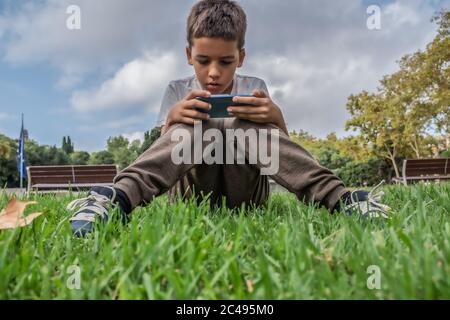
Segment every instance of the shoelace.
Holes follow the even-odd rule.
[[[70,221],[84,221],[95,222],[95,216],[99,215],[102,219],[108,216],[108,212],[107,208],[108,204],[111,204],[111,199],[103,195],[98,194],[97,192],[91,191],[87,197],[74,200],[67,205],[67,210],[72,211],[78,208],[83,208],[83,210],[89,210],[93,211],[92,213],[86,212],[76,212],[72,218],[70,218]],[[113,200],[115,197],[115,190],[113,189],[114,193],[113,196]]]
[[[356,190],[351,192],[350,198],[353,203],[346,208],[351,210],[356,208],[360,210],[364,215],[368,215],[371,218],[382,217],[388,219],[390,215],[392,209],[388,206],[380,202],[385,192],[380,191],[377,193],[374,192],[386,182],[383,179],[380,183],[373,188],[369,192],[367,200],[361,201],[355,201],[353,196]]]

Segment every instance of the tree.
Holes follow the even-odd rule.
[[[392,176],[390,167],[385,160],[375,157],[370,148],[364,140],[362,136],[353,136],[342,138],[338,138],[335,133],[330,133],[326,138],[322,139],[316,138],[301,129],[299,133],[295,132],[290,133],[291,139],[309,151],[319,162],[322,165],[333,171],[347,186],[376,185],[382,179],[390,180]]]
[[[70,154],[70,163],[76,165],[87,165],[90,159],[90,155],[88,152],[84,151],[76,151]]]
[[[27,166],[38,165],[65,165],[69,164],[69,157],[62,149],[55,147],[57,146],[39,145],[35,140],[29,140],[25,146],[25,150],[27,158]]]
[[[17,167],[17,143],[12,139],[0,134],[0,146],[5,146],[3,150],[4,150],[0,156],[0,188],[5,187],[13,187],[19,185],[19,177]]]
[[[114,159],[114,163],[118,164],[121,169],[125,168],[129,165],[139,156],[140,152],[139,153],[141,146],[139,140],[135,140],[130,144],[128,139],[120,135],[121,136],[115,137],[110,137],[107,142],[107,151],[112,155]]]
[[[25,150],[27,163],[27,166],[44,165],[64,165],[69,164],[69,157],[65,152],[55,146],[38,145],[34,140],[28,140],[25,146]],[[3,187],[6,183],[10,187],[17,187],[19,184],[19,174],[17,168],[17,158],[18,140],[14,140],[4,136],[0,135],[0,142],[5,141],[9,144],[10,148],[9,156],[0,156],[0,182]]]
[[[74,146],[69,135],[68,137],[67,135],[67,139],[64,135],[62,143],[62,150],[68,155],[69,155],[74,152]]]
[[[319,152],[319,143],[317,138],[311,135],[307,132],[301,129],[298,133],[294,130],[295,131],[291,132],[289,136],[290,136],[291,140],[295,142],[304,148],[309,152],[312,153],[317,159]]]
[[[449,29],[450,21],[450,11],[443,11],[433,19],[438,22],[439,27],[438,34],[424,52],[420,51],[410,55],[405,55],[399,62],[399,70],[393,74],[383,77],[377,92],[372,94],[364,91],[356,95],[351,95],[348,99],[347,108],[352,117],[346,124],[346,129],[358,130],[369,146],[376,155],[388,158],[391,162],[397,176],[399,176],[397,160],[407,157],[417,157],[432,156],[441,139],[438,139],[432,135],[443,130],[450,137],[450,33]]]
[[[347,104],[347,109],[350,113],[352,117],[346,124],[346,130],[352,129],[357,130],[365,138],[366,142],[371,148],[375,155],[385,158],[390,160],[395,171],[396,176],[399,177],[399,170],[396,161],[399,155],[405,155],[408,150],[404,127],[405,121],[404,110],[401,110],[401,105],[396,103],[395,99],[387,102],[382,93],[372,94],[364,91],[358,95],[351,95]]]
[[[351,136],[345,137],[336,141],[336,147],[344,157],[350,158],[357,161],[362,162],[368,161],[369,159],[373,158],[374,155],[369,145],[361,135],[356,136]]]
[[[11,150],[10,142],[8,141],[7,137],[0,134],[0,158],[8,158],[10,154]]]
[[[437,23],[438,27],[437,35],[429,45],[424,53],[424,62],[422,66],[415,75],[416,81],[422,85],[422,95],[426,97],[428,101],[431,101],[437,113],[435,124],[437,130],[444,138],[447,143],[447,148],[450,148],[450,10],[442,10],[442,11],[433,17],[432,21]]]
[[[158,127],[156,127],[152,129],[151,132],[147,131],[144,134],[144,140],[143,142],[139,154],[143,153],[159,138],[161,134],[161,129]]]
[[[113,155],[109,152],[104,150],[105,151],[93,152],[91,156],[88,163],[91,164],[113,164],[115,163]]]

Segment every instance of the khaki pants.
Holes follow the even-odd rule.
[[[194,151],[194,126],[182,124],[175,124],[132,164],[117,175],[114,180],[114,187],[120,189],[128,196],[132,208],[150,202],[153,198],[168,192],[172,200],[177,195],[188,198],[194,195],[199,196],[198,201],[202,200],[202,195],[210,194],[211,204],[221,204],[223,196],[228,207],[233,208],[252,204],[259,206],[265,203],[269,195],[269,184],[267,176],[261,175],[260,170],[265,166],[259,161],[255,164],[249,164],[247,151],[245,164],[195,164],[193,160],[187,163],[175,164],[172,158],[172,149],[181,142],[170,139],[174,130],[183,129],[190,133],[191,141],[191,154],[193,158]],[[331,210],[338,203],[341,196],[347,191],[341,180],[329,170],[321,166],[307,151],[297,144],[291,141],[289,137],[275,126],[270,124],[260,124],[235,118],[213,119],[201,122],[203,132],[212,128],[218,129],[225,138],[227,129],[258,130],[264,129],[268,132],[267,141],[271,141],[271,129],[277,129],[279,140],[279,170],[271,178],[294,194],[302,201],[318,203]],[[200,140],[202,150],[212,142]],[[224,161],[227,152],[224,147]]]

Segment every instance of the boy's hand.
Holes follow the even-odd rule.
[[[278,106],[262,91],[258,90],[253,90],[253,97],[234,97],[232,102],[251,104],[254,106],[241,106],[243,107],[232,106],[228,107],[227,111],[238,118],[260,123],[271,123],[277,126],[287,134],[288,134],[282,113]]]
[[[211,107],[208,103],[195,99],[197,97],[208,97],[212,94],[210,92],[202,90],[193,90],[182,100],[175,104],[171,109],[166,119],[166,123],[162,130],[162,135],[166,132],[171,125],[178,123],[183,123],[193,125],[196,121],[207,120],[209,119],[209,114],[201,112],[196,110],[196,108],[200,108],[207,111],[211,109]]]

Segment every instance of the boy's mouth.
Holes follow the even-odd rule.
[[[208,83],[207,86],[206,86],[209,91],[218,91],[220,89],[221,85],[217,83]]]

